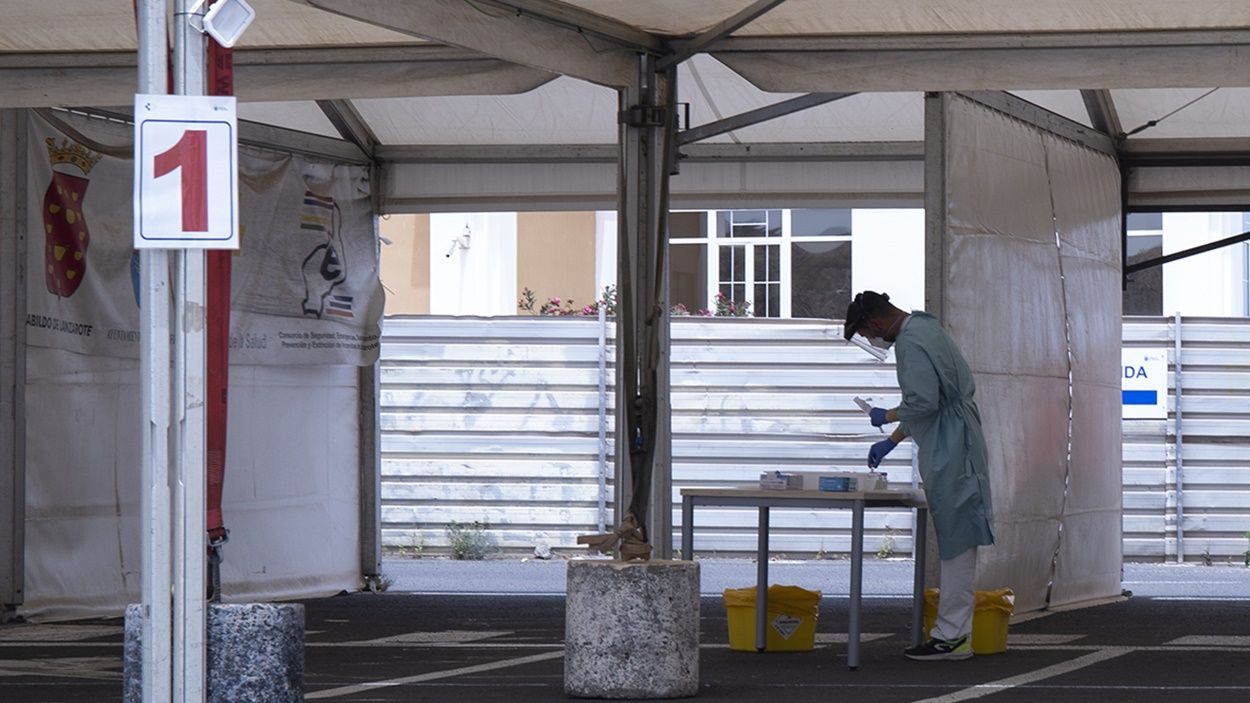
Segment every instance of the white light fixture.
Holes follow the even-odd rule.
[[[232,48],[255,18],[255,11],[246,0],[217,0],[209,9],[203,19],[203,31],[210,35],[217,43],[226,48]],[[200,0],[191,11],[195,13],[204,2]]]

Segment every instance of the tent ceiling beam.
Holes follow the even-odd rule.
[[[923,161],[925,145],[919,141],[884,142],[805,142],[688,144],[680,148],[681,162],[780,162],[805,161],[830,162]],[[432,163],[614,163],[619,155],[618,146],[607,144],[479,145],[458,144],[426,146],[406,145],[379,145],[374,154],[379,161],[397,164]],[[1120,158],[1129,166],[1250,165],[1250,138],[1225,138],[1195,139],[1191,138],[1139,139],[1133,138],[1120,143]],[[326,138],[327,142],[343,144]]]
[[[498,6],[580,33],[588,33],[642,53],[661,54],[667,49],[662,40],[654,35],[627,24],[562,3],[549,0],[482,0],[487,4]]]
[[[706,31],[679,46],[674,52],[660,58],[657,62],[657,70],[662,71],[679,64],[697,54],[705,51],[711,45],[753,21],[782,3],[786,0],[758,0],[732,16],[718,23]]]
[[[328,12],[412,36],[460,47],[510,62],[613,87],[626,86],[634,77],[634,57],[637,52],[650,50],[609,35],[603,28],[611,20],[595,18],[596,31],[517,6],[530,5],[552,11],[556,9],[549,3],[490,0],[427,0],[398,3],[388,0],[292,0]],[[560,8],[564,19],[572,14],[583,15],[572,8]],[[620,24],[621,32],[628,27]]]
[[[1105,89],[1087,89],[1080,92],[1092,125],[1097,130],[1114,138],[1120,137],[1124,132],[1110,91]]]
[[[1047,131],[1085,146],[1112,156],[1117,156],[1116,143],[1110,136],[1040,107],[1006,92],[992,91],[972,91],[958,93],[963,97]]]
[[[680,132],[677,137],[678,146],[685,145],[742,128],[757,124],[799,111],[845,98],[856,93],[834,92],[836,93],[810,93],[709,123]]]
[[[1250,43],[1250,29],[1196,29],[1190,30],[1117,31],[935,34],[901,33],[880,35],[814,36],[760,36],[728,37],[717,43],[713,53],[726,52],[854,52],[877,51],[917,52],[932,51],[969,51],[1027,49],[1183,48],[1188,47],[1236,47]]]
[[[242,100],[288,101],[342,98],[372,98],[521,93],[555,78],[548,72],[519,66],[463,49],[432,44],[421,46],[364,47],[309,49],[234,49],[237,95]],[[67,104],[64,96],[72,95],[74,105],[116,106],[132,104],[137,68],[135,52],[0,54],[0,107],[44,107]]]
[[[903,142],[867,142],[716,144],[690,144],[681,148],[680,160],[684,162],[775,162],[808,161],[832,162],[847,161],[919,161],[923,159],[923,143],[918,141]],[[619,147],[607,144],[585,144],[581,145],[499,145],[379,146],[374,154],[379,161],[398,164],[427,163],[614,163],[619,155]]]
[[[353,143],[320,135],[239,119],[239,144],[265,149],[276,150],[317,158],[357,164],[369,164],[372,160]],[[93,117],[133,124],[133,116],[129,108],[112,110],[92,108],[73,108],[74,112]]]
[[[1246,31],[1187,32],[1122,32],[1078,34],[980,35],[861,37],[729,37],[716,44],[712,55],[758,87],[772,92],[984,90],[990,88],[1007,90],[1086,89],[1093,85],[1118,88],[1211,87],[1212,76],[1220,76],[1221,86],[1250,86],[1250,56],[1243,48],[1250,38]]]
[[[376,150],[378,144],[378,140],[367,123],[353,106],[350,100],[320,100],[315,102],[327,118],[344,139],[351,142],[364,153],[372,157]]]
[[[1172,166],[1177,167],[1191,166],[1250,165],[1250,138],[1191,138],[1151,139],[1131,138],[1121,143],[1121,160],[1128,167]]]

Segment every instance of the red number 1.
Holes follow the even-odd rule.
[[[187,130],[174,146],[155,157],[155,179],[170,173],[176,169],[181,169],[182,230],[188,232],[204,232],[208,230],[207,206],[207,176],[206,151],[207,133],[203,130]]]

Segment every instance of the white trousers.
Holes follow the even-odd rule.
[[[937,616],[929,637],[945,640],[954,640],[971,633],[975,601],[974,583],[977,559],[977,548],[973,547],[953,558],[940,561],[940,595]]]

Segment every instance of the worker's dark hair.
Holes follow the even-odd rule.
[[[848,340],[856,333],[861,325],[869,318],[886,313],[893,307],[889,302],[888,294],[871,291],[863,291],[855,296],[854,300],[848,305],[844,327],[844,338]]]

